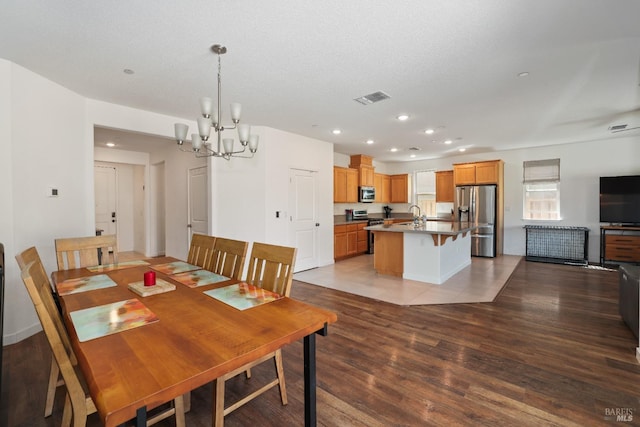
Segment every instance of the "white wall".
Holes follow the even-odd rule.
[[[327,265],[333,263],[333,215],[332,211],[333,183],[333,144],[266,127],[254,126],[251,132],[260,135],[260,147],[252,160],[236,159],[229,161],[213,158],[211,167],[212,203],[212,234],[252,242],[256,241],[282,245],[291,245],[294,237],[289,234],[289,222],[286,213],[289,208],[289,172],[291,168],[317,171],[319,184],[319,207],[318,218],[320,225],[318,232],[319,239],[318,258],[320,265]],[[275,211],[283,212],[280,218],[276,218]]]
[[[525,255],[525,233],[522,227],[527,224],[537,224],[571,226],[582,226],[590,228],[589,245],[589,262],[599,262],[599,176],[640,174],[640,134],[630,132],[626,136],[597,141],[534,148],[503,151],[473,155],[458,156],[451,158],[405,163],[391,163],[387,165],[389,173],[410,173],[416,170],[431,168],[439,170],[450,170],[453,163],[500,159],[505,161],[504,173],[505,191],[505,221],[504,254]],[[526,221],[522,219],[523,194],[522,186],[523,160],[560,158],[561,172],[561,210],[562,220],[556,222],[534,221]]]
[[[6,254],[7,277],[5,301],[5,343],[10,344],[28,336],[41,329],[32,304],[20,279],[17,265],[13,259],[15,254],[31,246],[36,246],[48,272],[56,269],[54,239],[59,237],[95,234],[92,199],[86,197],[93,192],[93,141],[85,134],[85,99],[17,65],[3,61],[0,70],[0,87],[3,93],[0,110],[2,124],[2,169],[11,172],[11,178],[2,181],[3,203],[0,240],[7,243]],[[47,190],[49,186],[59,188],[59,196],[55,198],[47,197]]]

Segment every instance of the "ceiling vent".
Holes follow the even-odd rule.
[[[607,129],[613,132],[624,130],[626,129],[628,125],[626,124],[622,124],[618,125],[612,125]]]
[[[385,100],[390,98],[390,96],[382,91],[378,91],[355,99],[353,100],[363,105],[368,105]]]
[[[411,147],[407,150],[412,151],[420,151],[421,149],[417,147]]]

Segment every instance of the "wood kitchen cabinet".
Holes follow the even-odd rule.
[[[376,192],[375,203],[390,203],[391,184],[391,180],[389,175],[374,173],[374,185]]]
[[[454,192],[453,173],[453,169],[448,171],[441,171],[435,172],[436,192],[436,202],[454,202]]]
[[[375,186],[374,175],[373,158],[369,156],[363,155],[352,155],[350,158],[349,168],[355,169],[359,172],[358,179],[358,186]]]
[[[359,172],[359,186],[375,186],[374,173],[374,168],[367,166],[362,166],[358,168]]]
[[[503,161],[499,160],[495,160],[493,161],[487,161],[471,163],[454,164],[453,176],[454,186],[484,184],[501,184],[503,172]]]
[[[334,259],[339,259],[347,256],[347,240],[346,225],[338,225],[334,227]]]
[[[410,189],[409,184],[409,174],[400,174],[398,175],[391,175],[390,178],[391,184],[391,188],[390,203],[408,203],[410,198],[409,193]]]
[[[334,203],[353,203],[358,202],[358,180],[359,178],[357,169],[338,167],[334,167]]]
[[[363,229],[367,226],[367,222],[357,224],[357,254],[365,254],[368,250],[368,231]]]
[[[361,223],[334,225],[334,259],[336,260],[367,252],[367,231],[363,229],[367,225],[366,221]]]

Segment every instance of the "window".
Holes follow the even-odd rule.
[[[429,217],[436,217],[435,184],[435,171],[419,171],[414,174],[415,184],[414,188],[416,189],[414,196],[415,204],[419,206],[421,211],[421,215],[425,215]]]
[[[527,220],[560,220],[560,159],[549,159],[547,160],[525,161],[523,164],[523,185],[524,195],[523,218]]]

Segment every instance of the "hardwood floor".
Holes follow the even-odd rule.
[[[621,425],[640,425],[640,366],[634,357],[637,342],[618,314],[618,272],[559,265],[521,262],[495,302],[404,307],[298,282],[294,283],[292,297],[336,311],[339,321],[329,328],[329,336],[317,338],[318,424],[322,426],[413,426],[436,425],[539,426],[609,426],[615,423],[615,413],[632,414],[632,420]],[[53,416],[47,419],[42,418],[49,353],[41,333],[4,349],[2,404],[0,424],[14,426],[51,426],[60,424],[63,396],[59,391]],[[271,390],[224,418],[227,426],[300,426],[303,420],[302,344],[298,342],[283,349],[289,404],[281,407],[277,390]],[[207,426],[211,424],[211,385],[193,391],[192,409],[187,415],[188,426]],[[251,381],[239,376],[227,382],[227,398],[230,399],[272,376],[272,366],[260,366],[254,370]],[[88,425],[99,425],[99,419],[93,414]],[[170,418],[160,425],[174,425]]]

